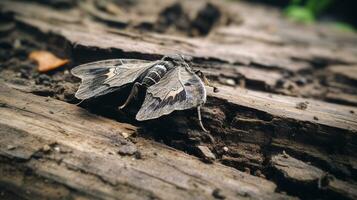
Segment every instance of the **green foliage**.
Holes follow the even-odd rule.
[[[316,16],[318,15],[329,6],[332,2],[332,0],[308,0],[306,4],[307,9],[309,10]]]
[[[315,22],[317,17],[329,6],[330,6],[333,1],[334,0],[290,0],[290,4],[286,9],[285,7],[284,13],[290,20],[302,23],[309,24],[313,23]],[[337,29],[348,32],[353,32],[357,30],[354,27],[349,24],[341,22],[333,22],[329,24]]]
[[[307,0],[304,4],[302,0],[291,0],[291,2],[289,6],[285,9],[285,15],[290,19],[294,21],[305,23],[311,23],[315,21],[317,16],[324,10],[332,3],[332,0]]]
[[[292,5],[288,7],[287,7],[285,11],[285,15],[290,19],[293,21],[305,23],[311,23],[315,21],[315,17],[312,12],[304,7],[300,6]]]

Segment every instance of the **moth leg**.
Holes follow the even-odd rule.
[[[213,90],[215,93],[219,92],[218,88],[213,84],[210,82],[209,81],[206,77],[207,76],[203,76],[203,80],[206,85],[213,88]]]
[[[203,81],[205,85],[206,85],[213,88],[213,90],[215,93],[219,92],[218,88],[208,80],[206,76],[199,70],[195,72]]]
[[[163,56],[161,60],[163,61],[169,56],[164,55],[166,56]]]
[[[201,127],[204,132],[208,132],[210,131],[206,130],[204,126],[203,126],[201,114],[201,106],[198,106],[197,109],[198,115],[199,123]]]
[[[117,108],[121,110],[122,109],[128,105],[133,98],[137,95],[139,87],[141,84],[138,82],[136,82],[133,86],[131,91],[129,95],[124,104]]]

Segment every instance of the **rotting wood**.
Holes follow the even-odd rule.
[[[288,198],[288,197],[274,192],[275,184],[266,180],[248,175],[231,168],[216,164],[207,165],[195,158],[178,151],[144,139],[137,138],[134,144],[120,135],[121,132],[135,131],[135,127],[128,124],[120,123],[91,114],[79,107],[55,100],[24,93],[9,88],[1,83],[0,90],[0,117],[1,135],[0,140],[1,174],[0,182],[1,188],[10,191],[21,198],[42,197],[50,197],[54,199],[67,198],[78,195],[103,199],[148,199],[152,198],[163,199],[213,199],[212,193],[218,188],[227,199],[244,198],[265,199]],[[134,156],[120,156],[117,151],[124,146],[136,147],[141,154],[141,159]],[[49,194],[43,194],[44,190],[49,191]],[[49,149],[44,149],[45,145],[49,145]]]
[[[356,88],[347,89],[350,85],[346,83],[337,88],[328,84],[336,80],[328,80],[330,73],[327,66],[336,64],[351,65],[357,63],[354,53],[356,50],[353,46],[357,40],[355,35],[344,33],[337,34],[332,30],[324,31],[324,39],[320,38],[319,33],[327,27],[318,27],[317,31],[305,27],[293,26],[277,18],[278,13],[272,11],[275,15],[267,16],[260,14],[261,10],[242,4],[238,6],[234,4],[227,6],[239,11],[240,17],[244,17],[244,24],[232,24],[228,27],[218,27],[209,34],[208,39],[196,38],[189,38],[178,36],[171,36],[164,34],[148,33],[144,36],[133,31],[122,31],[89,19],[83,22],[79,13],[84,12],[84,16],[87,11],[79,10],[60,12],[41,6],[35,6],[30,3],[4,1],[1,4],[3,13],[14,13],[17,21],[46,34],[50,33],[65,38],[68,43],[80,47],[101,49],[105,51],[118,50],[130,55],[140,54],[145,58],[155,59],[167,54],[181,53],[191,55],[198,59],[218,60],[234,64],[240,64],[244,67],[250,67],[257,71],[261,68],[278,71],[278,74],[274,72],[268,73],[270,78],[257,75],[267,73],[265,69],[253,76],[246,75],[247,87],[288,95],[309,97],[352,105],[356,105]],[[282,41],[278,44],[265,41],[265,34],[272,35]],[[327,79],[326,83],[313,82],[313,78],[320,77]],[[237,79],[243,79],[239,71],[230,75]],[[248,17],[247,10],[253,10],[255,14],[254,18]],[[257,81],[264,82],[262,86],[255,87]],[[79,62],[87,61],[92,59],[82,57]],[[247,33],[257,36],[248,38]],[[302,29],[306,29],[303,34],[298,34]],[[148,2],[143,0],[142,7]],[[263,33],[256,35],[257,30]],[[344,92],[348,92],[344,95],[337,95]],[[235,15],[231,18],[239,17]]]
[[[17,2],[1,1],[1,13],[12,13],[17,39],[27,42],[32,39],[32,46],[49,48],[60,54],[71,58],[75,64],[99,59],[123,57],[156,60],[166,54],[181,53],[192,55],[194,59],[194,67],[201,69],[222,89],[218,94],[209,92],[208,102],[203,109],[203,120],[212,132],[206,136],[194,127],[196,118],[190,111],[174,114],[156,121],[138,124],[130,120],[117,119],[118,114],[114,115],[95,112],[98,114],[135,124],[143,128],[138,137],[132,137],[136,144],[109,147],[124,155],[133,155],[120,157],[126,162],[146,164],[145,158],[151,150],[155,156],[165,159],[165,164],[178,158],[180,167],[189,156],[175,150],[166,154],[167,147],[149,140],[153,139],[202,158],[199,147],[203,146],[216,157],[219,162],[256,175],[272,179],[271,170],[267,165],[275,154],[284,150],[301,161],[305,167],[307,163],[336,177],[329,186],[332,193],[338,197],[353,199],[355,194],[354,185],[357,175],[356,153],[357,148],[356,131],[356,107],[345,105],[356,105],[356,87],[354,74],[348,69],[354,69],[356,62],[356,35],[337,32],[324,26],[304,27],[281,20],[279,12],[262,7],[241,3],[223,5],[238,11],[241,22],[225,26],[217,26],[204,38],[197,37],[191,38],[176,34],[170,35],[166,33],[138,32],[130,25],[124,29],[117,29],[121,19],[98,15],[92,20],[93,15],[82,7],[59,12],[52,8],[25,2]],[[75,140],[68,144],[62,143],[32,140],[33,146],[20,153],[9,143],[14,140],[9,136],[5,142],[7,152],[26,160],[24,165],[7,158],[2,159],[6,169],[11,169],[23,180],[33,180],[40,185],[43,177],[63,182],[51,182],[49,188],[58,188],[58,192],[64,195],[79,196],[92,196],[97,192],[105,198],[111,198],[120,192],[147,197],[153,197],[155,189],[144,190],[123,184],[119,181],[128,177],[109,172],[112,168],[104,168],[88,161],[90,165],[87,171],[82,171],[83,165],[77,165],[83,152],[76,150]],[[61,100],[72,102],[76,84],[64,70],[40,77],[19,78],[16,71],[10,67],[1,71],[1,78],[14,88],[40,95],[51,96]],[[136,17],[135,9],[130,17],[136,20],[133,24],[148,23],[156,23],[155,12],[159,13],[163,8],[157,5],[152,13],[145,13],[144,6],[150,6],[145,0],[137,8],[142,16]],[[183,186],[174,188],[165,184],[173,180],[168,171],[170,167],[159,165],[148,174],[133,177],[146,177],[164,171],[164,178],[157,183],[166,187],[174,195],[179,195]],[[225,190],[201,186],[196,190],[201,194],[216,197],[226,196],[230,199],[230,192],[238,190],[229,188],[228,197]],[[29,185],[33,182],[12,182],[11,177],[7,177],[18,189],[23,191],[29,188],[38,195],[44,195],[38,189]],[[289,195],[306,196],[295,192],[281,186],[288,182],[288,178],[275,180],[279,190],[285,190]],[[81,194],[76,191],[89,187],[90,183],[99,183],[99,187]],[[108,138],[98,146],[105,150],[107,143],[116,144],[117,139]],[[102,152],[95,157],[97,162],[119,155],[106,155]],[[194,161],[193,170],[207,169],[211,167]],[[40,179],[25,173],[27,169],[37,169]],[[268,182],[271,188],[260,192],[274,193],[272,183]],[[70,182],[71,176],[78,176],[78,182]],[[58,155],[67,157],[68,162],[62,162]],[[157,158],[153,158],[150,166],[156,166]],[[170,6],[174,1],[165,1],[165,6]],[[44,155],[37,160],[37,151]],[[249,89],[238,89],[238,85],[245,86]],[[298,108],[301,103],[307,106],[302,109]],[[62,131],[56,128],[58,132],[66,135],[66,131]],[[169,197],[159,191],[159,196]],[[29,74],[20,72],[22,77]],[[59,171],[63,172],[63,176],[58,176]],[[85,141],[103,136],[95,136]],[[46,164],[38,164],[44,159]],[[310,189],[314,187],[307,186],[303,189]],[[129,199],[137,196],[124,196]],[[21,39],[21,33],[27,36]],[[134,161],[127,160],[142,157]],[[305,197],[322,197],[310,195]],[[12,128],[3,126],[7,130]]]
[[[285,153],[279,154],[273,156],[271,160],[271,166],[275,171],[275,175],[277,179],[285,179],[287,180],[285,184],[292,184],[291,188],[301,188],[301,190],[292,191],[292,193],[296,192],[300,192],[306,190],[312,193],[323,195],[327,198],[341,198],[340,195],[346,199],[355,199],[357,196],[357,185],[347,183],[343,181],[337,179],[325,172],[320,169],[305,163],[297,159],[296,159]],[[329,197],[327,197],[328,195],[332,195]]]
[[[294,119],[300,121],[310,122],[348,130],[355,132],[357,131],[357,120],[352,112],[357,112],[356,108],[352,107],[332,104],[319,101],[311,100],[300,98],[288,97],[280,95],[274,95],[267,93],[259,92],[237,88],[233,89],[229,87],[221,87],[221,92],[217,93],[210,92],[210,95],[227,101],[233,104],[244,106],[266,112],[274,116],[277,116]],[[296,108],[296,105],[301,102],[307,102],[307,108],[303,110]],[[318,120],[314,119],[316,116]],[[352,132],[351,135],[355,135]]]

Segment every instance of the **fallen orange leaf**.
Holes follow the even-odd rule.
[[[64,65],[68,63],[70,61],[67,59],[62,59],[57,57],[51,53],[47,51],[34,51],[30,53],[29,58],[36,61],[38,64],[38,71],[41,72],[47,72],[55,69]]]

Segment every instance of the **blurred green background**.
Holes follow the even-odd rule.
[[[346,31],[356,31],[357,25],[357,0],[247,0],[245,1],[261,3],[282,8],[286,17],[293,21],[301,23],[310,24],[319,21],[326,23],[338,29]]]

